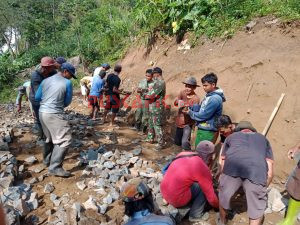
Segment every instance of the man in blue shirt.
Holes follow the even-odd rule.
[[[154,214],[154,205],[153,198],[148,186],[139,178],[135,178],[130,180],[122,186],[121,191],[121,195],[125,204],[125,214],[131,218],[125,225],[175,225],[175,222],[168,216],[160,216]]]
[[[36,93],[35,100],[40,103],[39,115],[43,131],[46,137],[43,150],[43,163],[48,166],[49,174],[57,176],[66,177],[70,177],[70,172],[65,171],[62,166],[63,160],[67,151],[68,146],[71,144],[71,132],[69,124],[64,118],[64,108],[70,104],[72,100],[72,84],[70,80],[72,77],[76,79],[74,66],[69,63],[63,63],[58,73],[44,80],[43,80]]]
[[[106,74],[107,73],[103,70],[101,70],[99,74],[94,75],[92,84],[90,92],[90,94],[88,97],[88,104],[90,108],[91,106],[91,112],[90,114],[92,118],[92,120],[96,120],[96,116],[98,111],[99,111],[100,107],[99,105],[101,100],[103,99],[103,90],[105,83],[104,79]]]

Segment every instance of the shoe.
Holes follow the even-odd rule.
[[[49,168],[48,172],[49,170],[49,175],[61,177],[70,177],[71,175],[71,173],[67,171],[66,171],[61,167],[59,168],[55,168],[57,169],[51,170]]]

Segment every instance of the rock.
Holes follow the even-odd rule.
[[[257,23],[257,21],[252,21],[248,23],[245,28],[246,28],[247,31],[251,31],[255,26]]]
[[[53,192],[55,188],[52,182],[51,182],[47,184],[46,184],[44,189],[44,193],[49,193]]]
[[[107,204],[104,204],[99,206],[100,212],[101,214],[105,214],[107,210],[108,206]]]
[[[142,148],[140,147],[135,149],[132,151],[133,156],[134,155],[135,156],[139,156],[141,154],[142,150]]]
[[[24,166],[25,165],[20,165],[18,171],[19,173],[23,173],[25,169]]]
[[[26,200],[20,199],[16,200],[15,200],[13,204],[13,207],[16,209],[20,216],[26,216],[30,211],[30,210],[25,201]]]
[[[156,196],[156,201],[159,206],[165,206],[169,204],[164,200],[160,194],[158,194],[157,198]]]
[[[29,182],[29,184],[34,184],[38,182],[38,179],[34,177],[35,178],[32,178]]]
[[[54,206],[57,207],[60,205],[61,201],[60,199],[57,199],[53,201]]]
[[[33,166],[28,168],[28,170],[35,173],[39,173],[45,169],[46,168],[45,165],[36,165],[38,166]]]
[[[139,157],[137,156],[133,157],[128,161],[132,164],[134,164],[138,161]]]
[[[0,187],[0,191],[3,189],[5,189],[12,186],[14,179],[14,177],[12,176],[6,176],[8,177],[0,178],[0,185],[1,183]]]
[[[96,204],[96,201],[93,196],[89,196],[89,198],[85,203],[84,201],[83,205],[86,210],[89,209],[95,210],[98,211],[98,208]]]
[[[57,198],[57,195],[56,195],[52,193],[50,195],[50,199],[53,203]]]
[[[285,204],[282,196],[279,191],[275,188],[271,188],[269,192],[268,193],[268,208],[275,212],[279,212],[285,208],[286,206],[286,204]]]
[[[81,190],[83,191],[87,186],[85,183],[84,179],[83,181],[80,181],[76,183],[77,187]]]
[[[83,210],[83,209],[80,203],[79,202],[75,202],[74,204],[73,202],[72,209],[74,209],[76,213],[76,217],[79,218],[81,217],[81,213]]]
[[[46,175],[42,175],[37,178],[39,182],[43,181],[45,176]]]
[[[8,143],[3,141],[0,137],[0,151],[8,151],[9,149]]]
[[[98,156],[98,152],[92,149],[89,149],[87,154],[87,158],[89,161],[92,160],[97,160]]]
[[[9,225],[20,225],[20,217],[17,211],[18,210],[15,210],[12,206],[4,205],[4,212],[6,216],[6,224]]]
[[[115,163],[110,161],[106,161],[108,162],[105,162],[103,166],[109,169],[112,169],[115,165]]]
[[[75,68],[78,68],[81,62],[80,56],[76,56],[71,58],[68,60]]]
[[[28,163],[30,165],[35,164],[33,163],[37,162],[37,160],[35,156],[31,156],[27,158],[26,157],[25,162]]]
[[[111,151],[104,153],[102,156],[107,160],[114,155],[112,151]]]
[[[140,139],[135,139],[130,143],[134,144],[138,144],[140,141]]]
[[[37,209],[38,207],[38,196],[36,192],[32,192],[34,193],[31,193],[30,198],[27,202],[27,205],[28,203],[30,209],[33,210]]]
[[[112,196],[113,201],[118,200],[120,195],[119,192],[118,192],[113,188],[110,192],[111,198]]]
[[[108,205],[112,203],[113,201],[112,197],[109,193],[104,199],[103,197],[103,202],[104,204],[108,204]]]

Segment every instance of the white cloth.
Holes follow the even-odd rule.
[[[99,75],[100,71],[104,68],[100,67],[97,67],[94,71],[93,76]]]

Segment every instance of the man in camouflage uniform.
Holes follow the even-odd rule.
[[[162,119],[164,108],[164,100],[166,92],[166,86],[165,82],[162,77],[162,70],[158,67],[153,68],[154,85],[149,87],[149,91],[145,98],[145,99],[149,100],[149,121],[148,136],[146,140],[146,141],[151,142],[153,142],[154,138],[155,136],[157,140],[156,150],[160,150],[164,147],[163,128],[162,130],[163,121],[163,117]]]
[[[138,103],[137,108],[135,115],[135,127],[137,130],[142,132],[145,133],[148,125],[149,115],[149,106],[148,101],[145,100],[145,95],[147,94],[149,86],[151,86],[153,83],[153,78],[152,69],[148,69],[147,71],[146,69],[146,73],[145,77],[147,77],[141,81],[138,86],[137,93],[141,94],[140,95],[140,98]]]

